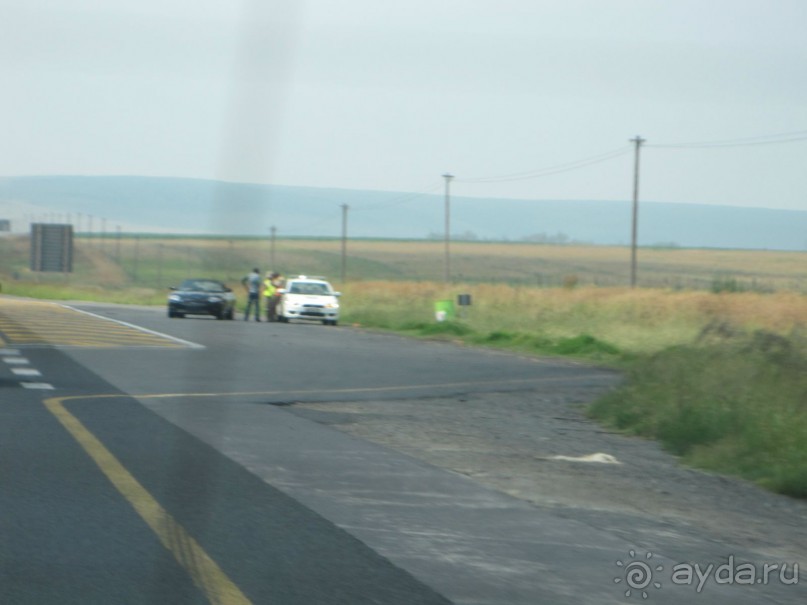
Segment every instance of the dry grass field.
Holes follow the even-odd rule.
[[[268,270],[272,253],[269,241],[245,238],[113,237],[77,238],[75,273],[70,276],[73,283],[110,286],[141,285],[161,288],[188,274],[213,274],[229,280],[237,279],[254,265]],[[451,246],[452,279],[457,282],[523,285],[548,287],[566,285],[624,286],[628,284],[630,252],[626,247],[570,246],[520,243],[453,242]],[[639,250],[638,277],[640,286],[681,290],[782,291],[807,292],[807,252],[793,252],[647,248]],[[394,241],[350,240],[347,249],[347,281],[443,281],[444,243],[436,241]],[[275,268],[285,273],[310,273],[326,275],[336,282],[341,275],[341,242],[337,240],[278,239],[274,252]],[[17,275],[27,280],[33,277],[27,274],[29,246],[26,236],[0,238],[0,275]]]
[[[581,285],[620,286],[629,284],[630,250],[624,247],[570,246],[517,243],[455,242],[451,245],[452,278],[461,282],[517,283],[526,285],[553,286],[574,283]],[[807,292],[807,253],[730,250],[676,249],[651,249],[640,249],[638,268],[640,285],[648,287],[691,289],[733,288],[771,291],[784,289]],[[441,281],[443,277],[444,246],[442,242],[420,241],[359,241],[350,241],[348,249],[350,279],[425,280]],[[278,248],[285,261],[298,255],[312,255],[338,271],[341,245],[338,241],[290,241]]]

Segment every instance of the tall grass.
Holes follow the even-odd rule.
[[[797,330],[787,337],[761,331],[749,335],[729,329],[718,338],[701,339],[696,345],[672,347],[633,364],[626,385],[594,404],[590,411],[592,416],[616,427],[659,440],[669,449],[695,466],[746,477],[777,492],[807,499],[807,341]]]
[[[738,293],[684,292],[652,289],[605,288],[587,287],[571,289],[499,285],[445,285],[436,283],[365,282],[348,284],[344,289],[345,319],[352,323],[395,329],[434,321],[434,303],[438,300],[455,300],[458,293],[472,294],[472,305],[464,310],[463,323],[479,337],[495,333],[543,337],[555,341],[587,334],[626,353],[656,352],[670,346],[693,342],[705,325],[717,321],[727,322],[748,331],[763,329],[778,333],[786,333],[798,325],[807,324],[807,297],[789,292],[763,294],[750,292]],[[501,345],[508,339],[498,338]]]

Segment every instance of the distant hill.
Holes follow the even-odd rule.
[[[93,217],[93,231],[100,231],[103,218],[108,232],[120,227],[125,231],[160,232],[267,236],[272,225],[280,236],[338,237],[341,232],[341,204],[349,205],[348,228],[350,237],[409,238],[443,237],[443,194],[419,195],[406,193],[234,183],[196,179],[125,176],[41,176],[0,178],[0,219],[11,219],[15,231],[22,231],[30,220],[70,220],[82,230],[89,230],[89,216]],[[628,244],[630,240],[630,201],[581,201],[523,200],[451,196],[452,234],[467,238],[504,240],[571,241],[599,244]],[[639,239],[642,246],[669,245],[700,247],[791,250],[807,250],[807,211],[796,211],[687,204],[642,202],[640,208]]]

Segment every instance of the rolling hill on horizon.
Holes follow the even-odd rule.
[[[354,237],[393,239],[420,239],[443,236],[444,202],[442,191],[428,194],[253,184],[182,178],[124,176],[37,176],[0,178],[0,219],[11,219],[14,232],[26,231],[28,222],[71,222],[81,231],[121,228],[124,232],[267,236],[274,225],[279,236],[339,237],[342,231],[342,205],[348,205],[348,235]],[[575,242],[605,245],[627,245],[630,241],[631,201],[531,200],[451,196],[452,236],[465,239]],[[639,245],[786,250],[807,250],[807,211],[666,203],[640,202]]]

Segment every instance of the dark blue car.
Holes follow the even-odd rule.
[[[187,315],[210,315],[220,319],[227,319],[232,320],[234,317],[235,297],[231,289],[219,281],[205,278],[197,278],[184,280],[179,287],[171,287],[172,292],[168,297],[168,316],[181,318]]]

